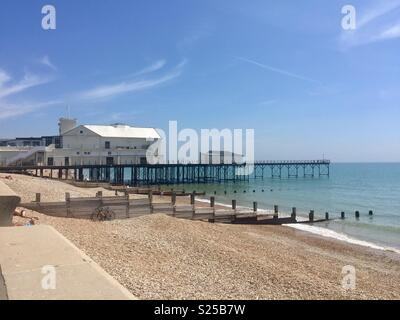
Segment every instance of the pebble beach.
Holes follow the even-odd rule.
[[[89,220],[68,218],[58,218],[27,210],[26,216],[37,218],[35,223],[51,225],[87,254],[139,299],[400,299],[400,255],[393,252],[363,247],[282,226],[212,224],[207,222],[184,220],[161,214],[153,214],[130,219],[116,220],[105,222],[93,222]],[[79,188],[60,181],[20,175],[8,175],[12,179],[5,179],[6,175],[0,173],[0,178],[26,202],[34,200],[36,192],[40,192],[44,201],[63,201],[67,191],[72,196],[93,196],[100,190],[107,196],[115,193],[101,188]],[[342,268],[348,264],[356,268],[356,289],[344,290],[342,286]],[[14,222],[19,225],[24,218],[14,217]]]

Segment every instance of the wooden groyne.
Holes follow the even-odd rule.
[[[52,216],[76,218],[91,218],[94,212],[100,208],[106,208],[111,210],[115,215],[115,219],[123,219],[157,213],[162,213],[178,218],[194,220],[203,220],[211,222],[239,224],[277,225],[295,223],[314,223],[332,220],[327,212],[324,219],[315,219],[313,210],[310,211],[308,220],[299,220],[297,216],[297,209],[293,207],[290,215],[281,213],[276,204],[272,212],[259,211],[257,202],[253,202],[253,208],[238,208],[236,200],[232,200],[232,205],[226,208],[216,205],[215,197],[210,197],[209,204],[200,205],[196,200],[196,193],[192,193],[187,199],[189,203],[184,203],[184,201],[177,202],[177,193],[173,192],[168,199],[166,196],[158,198],[150,191],[147,196],[140,199],[130,199],[128,192],[121,196],[103,196],[102,192],[98,192],[95,197],[84,197],[72,198],[69,193],[65,193],[65,201],[57,202],[41,202],[41,193],[37,193],[34,201],[27,203],[23,203],[19,206]],[[358,210],[355,214],[356,218],[360,217]],[[344,219],[344,214],[342,213],[340,218]],[[371,210],[368,215],[374,215]],[[166,197],[169,201],[165,201]]]
[[[165,201],[166,196],[159,199],[151,192],[145,197],[141,199],[130,199],[128,193],[122,196],[104,197],[100,191],[95,197],[86,197],[72,198],[68,192],[65,196],[65,201],[57,202],[41,202],[41,193],[37,193],[35,201],[27,203],[22,203],[21,207],[40,212],[51,216],[77,218],[90,218],[95,210],[102,207],[106,207],[110,209],[114,212],[117,219],[131,218],[139,216],[157,213],[163,213],[173,217],[194,220],[203,220],[211,222],[245,224],[271,224],[294,223],[295,219],[284,217],[280,218],[275,214],[258,214],[256,204],[253,209],[240,209],[236,207],[236,201],[233,201],[232,208],[221,208],[215,204],[215,197],[211,197],[209,205],[200,205],[195,199],[197,194],[191,193],[187,203],[177,203],[177,194],[173,192],[168,201]]]

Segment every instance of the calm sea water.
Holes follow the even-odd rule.
[[[339,218],[341,210],[346,212],[346,219],[314,224],[317,226],[330,229],[353,238],[366,241],[383,246],[400,249],[400,163],[384,164],[379,164],[331,164],[331,177],[287,179],[276,179],[266,178],[237,183],[206,184],[178,186],[180,188],[192,191],[206,191],[208,197],[216,193],[216,201],[221,203],[230,204],[232,199],[237,199],[238,205],[252,207],[252,202],[257,200],[259,209],[272,209],[274,205],[278,205],[281,212],[290,213],[292,207],[297,207],[298,214],[307,217],[309,210],[315,210],[316,217],[323,217],[327,210],[332,218]],[[354,214],[356,210],[360,211],[361,218],[357,221]],[[368,214],[368,210],[373,210],[374,214],[371,218]]]

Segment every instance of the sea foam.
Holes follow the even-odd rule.
[[[284,226],[290,227],[295,229],[312,233],[323,237],[336,239],[337,240],[344,241],[348,243],[362,246],[367,247],[374,249],[394,252],[400,255],[400,250],[390,247],[386,247],[382,246],[369,242],[361,240],[356,239],[329,229],[321,227],[314,226],[303,224],[285,224]]]
[[[374,249],[379,250],[395,252],[395,253],[400,254],[400,250],[391,247],[387,247],[375,244],[367,241],[359,240],[326,228],[304,224],[284,224],[284,226],[307,232],[318,235],[323,237],[330,238],[346,242],[352,244],[358,245]],[[271,214],[272,210],[259,209],[258,212],[264,214]],[[199,198],[195,200],[204,203],[210,203],[210,200],[202,198]],[[216,205],[224,207],[231,208],[231,206],[226,204],[217,202]],[[307,219],[298,215],[297,220],[300,221],[307,221]],[[251,208],[238,206],[237,209],[246,209],[251,210]]]

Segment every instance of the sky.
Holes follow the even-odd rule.
[[[48,1],[2,0],[0,6],[0,137],[51,135],[58,132],[58,118],[67,116],[76,117],[81,124],[105,124],[118,123],[167,129],[169,121],[177,120],[179,129],[255,129],[255,158],[264,160],[291,159],[319,159],[323,157],[340,162],[400,161],[400,0],[294,1],[244,0],[182,0],[156,1],[116,0]],[[356,8],[356,30],[345,30],[342,26],[342,7],[349,4]],[[49,4],[56,8],[56,30],[42,29],[42,7]]]

